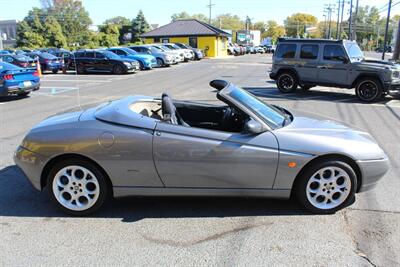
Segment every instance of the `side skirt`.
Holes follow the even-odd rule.
[[[291,190],[283,189],[279,190],[265,189],[236,189],[214,188],[172,188],[150,187],[122,187],[118,186],[113,188],[115,198],[125,197],[132,196],[183,196],[187,197],[192,196],[206,196],[219,197],[217,196],[226,197],[258,197],[275,198],[286,199],[290,198]]]

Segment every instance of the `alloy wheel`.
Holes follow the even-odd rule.
[[[360,98],[366,101],[370,101],[376,98],[379,93],[379,90],[377,85],[375,82],[367,80],[359,84],[358,89],[358,94]]]

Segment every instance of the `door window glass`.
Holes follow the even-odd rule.
[[[345,53],[342,47],[338,45],[325,45],[324,50],[323,56],[324,60],[337,61],[342,61],[346,59],[347,58]]]
[[[319,46],[317,45],[302,45],[301,48],[300,58],[305,59],[316,59],[318,58]]]
[[[280,45],[279,46],[276,55],[277,58],[294,58],[297,46],[296,44],[282,44]]]

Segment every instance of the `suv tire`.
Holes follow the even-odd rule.
[[[370,77],[366,77],[359,80],[356,85],[355,91],[356,95],[361,101],[371,103],[371,102],[375,102],[381,98],[383,94],[383,90],[381,82],[378,79]]]
[[[283,72],[278,75],[276,82],[278,89],[283,93],[292,93],[297,89],[298,85],[298,80],[296,76],[291,72]]]

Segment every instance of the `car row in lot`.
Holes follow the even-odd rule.
[[[241,45],[229,43],[228,46],[228,54],[236,56],[248,54],[255,54],[260,53],[258,54],[270,53],[274,53],[275,51],[275,46],[273,45],[262,45],[258,46],[248,45]]]
[[[27,68],[22,68],[12,64],[5,62],[0,62],[0,96],[14,95],[23,96],[28,95],[31,91],[35,90],[39,90],[40,84],[40,80],[39,73],[35,69]]]

